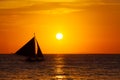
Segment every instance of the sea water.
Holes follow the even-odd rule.
[[[14,55],[5,55],[1,54],[0,57],[0,80],[120,80],[120,55],[109,55],[111,54],[105,55],[96,55],[90,54],[92,55],[84,54],[46,54],[45,57],[45,61],[39,62],[27,62],[25,61],[25,57],[18,56]]]

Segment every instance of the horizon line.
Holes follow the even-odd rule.
[[[45,54],[120,54],[120,53],[83,53],[79,52],[81,53],[42,53]],[[1,54],[16,54],[14,53],[0,53]]]

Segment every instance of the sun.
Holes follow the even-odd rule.
[[[56,39],[61,40],[63,38],[63,34],[61,33],[57,33],[56,35]]]

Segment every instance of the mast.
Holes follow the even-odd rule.
[[[37,54],[37,50],[36,39],[35,33],[34,32],[34,36],[35,48],[35,54]]]

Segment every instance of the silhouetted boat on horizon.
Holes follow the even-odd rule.
[[[44,59],[44,57],[41,50],[37,40],[36,41],[35,35],[31,40],[26,43],[23,47],[18,50],[15,54],[27,57],[26,61],[32,61],[30,62],[35,61],[43,61]]]

